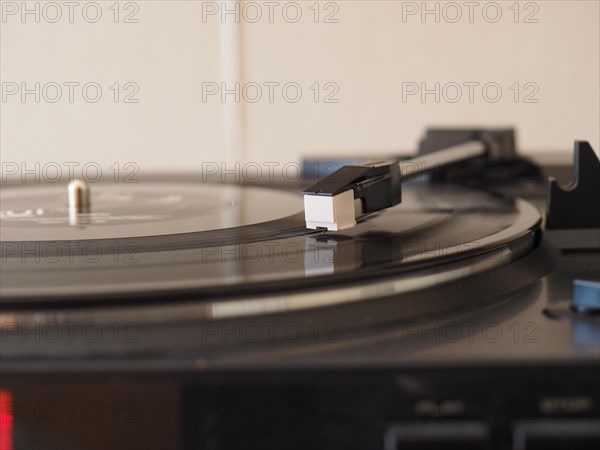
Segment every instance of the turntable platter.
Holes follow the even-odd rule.
[[[296,289],[317,288],[429,270],[445,263],[467,260],[478,261],[479,270],[489,270],[518,256],[514,249],[531,249],[541,220],[537,210],[526,202],[505,199],[485,192],[456,187],[406,185],[401,205],[367,217],[352,229],[337,233],[305,229],[300,194],[249,186],[207,185],[192,179],[178,182],[146,181],[134,186],[93,186],[92,212],[86,223],[70,224],[65,217],[64,200],[58,187],[16,187],[3,190],[1,301],[3,306],[18,307],[42,303],[78,304],[152,302],[167,298],[173,301],[200,301],[284,292]],[[467,269],[460,277],[475,272]],[[488,255],[481,265],[481,255]],[[22,215],[15,213],[18,206]]]

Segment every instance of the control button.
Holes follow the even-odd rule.
[[[464,421],[446,421],[444,422],[410,422],[391,425],[386,431],[384,437],[384,450],[401,450],[405,449],[416,450],[446,450],[450,449],[473,450],[489,449],[489,428],[484,423]]]
[[[573,282],[573,289],[572,306],[577,312],[584,313],[600,313],[600,282],[598,281],[575,279]]]
[[[595,450],[600,448],[600,421],[592,419],[576,419],[571,420],[549,419],[542,419],[535,421],[518,423],[514,428],[513,433],[513,450]]]

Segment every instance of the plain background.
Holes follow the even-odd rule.
[[[99,163],[102,167],[134,161],[143,170],[198,169],[208,161],[226,164],[299,161],[304,155],[363,155],[413,150],[427,126],[517,126],[520,151],[529,154],[545,151],[568,153],[575,139],[589,140],[598,152],[600,142],[600,9],[598,1],[474,2],[417,2],[385,1],[287,2],[241,2],[239,15],[222,15],[222,10],[236,8],[235,2],[169,1],[97,2],[103,16],[95,23],[89,23],[97,8],[78,1],[71,24],[64,1],[57,2],[63,17],[54,23],[56,6],[45,6],[46,2],[2,2],[0,74],[4,90],[15,85],[31,88],[40,82],[40,102],[33,95],[5,95],[1,102],[0,139],[2,162],[39,163],[74,161]],[[53,83],[98,83],[103,95],[95,104],[84,99],[78,87],[71,103],[64,88],[61,99],[53,103]],[[236,100],[234,94],[202,96],[208,86],[234,86],[238,81],[249,98]],[[284,98],[281,87],[289,83],[300,86],[303,96],[295,103]],[[409,85],[434,89],[439,82],[438,96],[407,95]],[[6,14],[26,4],[30,10],[40,7],[39,24],[34,15]],[[138,103],[124,103],[123,98],[135,85],[139,90],[133,97]],[[483,92],[482,87],[490,83],[503,89],[499,99],[494,91]],[[265,83],[273,83],[275,97],[270,101]],[[475,86],[471,101],[465,83]],[[262,86],[262,96],[256,101],[256,85]],[[137,22],[123,23],[129,13]],[[324,102],[327,93],[337,103]],[[464,89],[457,101],[457,85]],[[294,23],[298,9],[303,16]],[[422,9],[435,12],[421,16]],[[115,103],[114,90],[121,94]]]

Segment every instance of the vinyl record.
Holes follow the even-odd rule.
[[[93,184],[91,212],[69,219],[65,186],[14,186],[2,190],[2,246],[1,303],[3,308],[56,304],[77,306],[178,301],[224,302],[230,299],[286,293],[401,275],[411,274],[413,287],[425,283],[441,283],[448,277],[467,276],[467,272],[441,275],[435,279],[423,278],[415,285],[415,281],[425,270],[443,273],[447,263],[461,261],[472,262],[472,272],[488,270],[520,256],[513,250],[526,251],[533,246],[540,218],[536,209],[525,202],[505,199],[486,192],[446,186],[405,185],[401,205],[364,218],[352,229],[341,232],[314,231],[305,229],[301,194],[261,187],[203,183],[193,178],[183,180],[166,177],[129,185]],[[327,305],[326,301],[309,303],[305,307]]]

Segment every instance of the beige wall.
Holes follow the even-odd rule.
[[[135,160],[142,170],[200,167],[203,161],[295,161],[305,154],[341,154],[412,149],[426,126],[479,124],[494,126],[517,126],[522,151],[569,150],[574,139],[589,139],[597,151],[600,146],[600,69],[599,1],[578,1],[494,2],[426,2],[427,9],[439,8],[438,23],[434,13],[421,17],[422,2],[384,1],[349,1],[321,2],[316,9],[313,1],[264,3],[256,2],[240,12],[238,24],[232,14],[222,17],[223,2],[179,1],[151,1],[121,2],[118,23],[114,23],[113,1],[98,1],[104,16],[96,23],[88,23],[77,8],[71,24],[61,0],[63,19],[50,24],[54,11],[48,8],[37,24],[32,16],[10,15],[20,2],[2,2],[0,74],[5,92],[17,84],[46,86],[48,98],[55,94],[49,82],[97,82],[103,89],[103,97],[96,103],[87,102],[76,87],[74,103],[68,102],[66,86],[61,101],[52,104],[43,96],[37,104],[29,94],[23,103],[18,93],[1,100],[0,139],[2,161],[34,162],[93,161],[105,166]],[[234,87],[237,80],[242,84],[239,103],[233,95],[202,95],[209,88]],[[114,102],[114,83],[119,81],[121,95],[138,86],[137,103]],[[280,87],[291,82],[302,89],[302,99],[292,104],[294,89],[290,84],[286,101]],[[439,83],[439,103],[434,93],[409,95],[408,89],[423,86],[432,89]],[[134,12],[138,23],[122,23],[126,14]],[[262,97],[254,103],[257,86],[262,87]],[[292,24],[296,11],[302,11],[302,19]],[[88,7],[86,18],[93,19],[94,8]],[[315,83],[319,83],[319,100],[315,102]],[[471,101],[466,83],[474,83]],[[272,103],[269,98],[268,84],[274,87]],[[457,85],[462,88],[462,97],[456,101]],[[254,20],[259,5],[263,18]],[[494,103],[498,85],[503,91]],[[487,101],[481,89],[487,84]],[[123,90],[124,82],[136,83]],[[27,2],[32,10],[38,2]],[[81,8],[90,2],[77,2]]]

